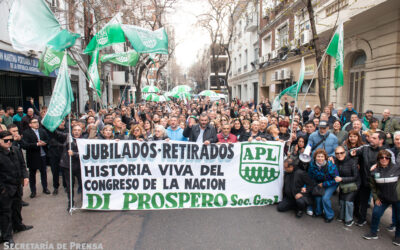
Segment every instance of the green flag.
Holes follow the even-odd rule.
[[[124,33],[121,27],[119,19],[120,19],[120,15],[119,14],[116,16],[105,25],[91,40],[87,46],[84,52],[85,53],[90,53],[96,51],[94,50],[99,50],[105,47],[110,46],[113,44],[119,43],[123,43],[126,41],[125,38]]]
[[[108,62],[108,61],[112,63],[124,66],[135,66],[137,63],[139,58],[139,54],[135,51],[131,51],[127,52],[117,53],[112,54],[104,55],[101,57],[101,61],[104,62]]]
[[[149,53],[168,54],[168,37],[166,32],[164,28],[161,28],[157,30],[153,31],[136,26],[132,25],[127,25],[123,24],[122,27],[123,31],[135,50],[139,53]]]
[[[50,41],[52,47],[58,50],[62,50],[69,47],[73,46],[78,35],[61,29],[61,26],[56,18],[44,0],[14,0],[9,14],[8,25],[9,36],[14,49],[21,51],[35,50],[40,51],[44,50]]]
[[[47,112],[45,116],[42,121],[43,126],[52,132],[60,125],[65,116],[71,112],[71,105],[74,100],[74,98],[68,72],[67,56],[65,52],[64,58],[63,57],[59,73],[57,77],[53,92]]]
[[[96,91],[99,98],[101,98],[101,93],[102,95],[101,88],[101,84],[98,69],[98,62],[99,52],[100,51],[96,50],[92,53],[92,58],[88,69],[88,73],[90,81],[90,87]]]
[[[298,93],[300,90],[302,86],[304,79],[305,67],[304,58],[302,58],[300,67],[299,80],[293,85],[289,87],[284,90],[275,98],[272,106],[272,110],[275,111],[280,110],[281,108],[280,101],[282,96],[286,94],[294,98],[295,99],[297,99],[298,95]]]
[[[342,86],[343,86],[344,78],[344,73],[343,69],[344,63],[344,54],[343,56],[344,47],[343,38],[344,40],[343,33],[343,23],[340,23],[329,45],[328,46],[326,53],[336,59],[336,62],[334,76],[334,85],[335,89],[337,89]]]
[[[56,69],[60,67],[63,58],[65,53],[56,51],[50,48],[46,48],[39,61],[38,68],[41,72],[47,76],[48,76]],[[67,55],[67,62],[69,66],[72,66],[77,64],[71,57],[70,55]]]

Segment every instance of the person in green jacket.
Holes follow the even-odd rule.
[[[363,123],[369,130],[370,128],[370,123],[371,119],[373,116],[373,112],[372,110],[368,110],[365,112],[365,116],[363,118]]]
[[[393,133],[398,130],[400,130],[400,126],[399,121],[395,119],[390,117],[390,111],[389,109],[385,109],[383,112],[383,116],[382,120],[379,123],[379,129],[381,129],[386,135],[386,144],[390,145],[388,146],[393,146]]]

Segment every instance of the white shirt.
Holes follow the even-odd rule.
[[[200,126],[200,132],[197,138],[196,142],[199,143],[203,143],[203,137],[205,129],[202,129]]]

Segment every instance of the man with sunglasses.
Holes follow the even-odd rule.
[[[12,146],[13,140],[14,142],[13,135],[8,131],[2,131],[0,134],[0,227],[1,235],[0,242],[6,242],[10,244],[14,244],[13,237],[13,231],[16,232],[25,231],[33,228],[33,226],[24,225],[22,222],[21,212],[22,206],[21,202],[22,188],[21,183],[23,182],[24,186],[28,185],[28,175],[22,153],[16,147]]]

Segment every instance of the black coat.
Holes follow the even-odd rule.
[[[314,186],[316,185],[313,179],[311,179],[307,173],[301,169],[295,168],[293,172],[289,173],[285,172],[284,177],[283,196],[291,199],[295,199],[295,195],[298,193],[301,193],[301,189],[306,186],[306,193],[302,193],[305,198],[308,198]]]
[[[339,175],[342,179],[341,183],[345,184],[352,183],[356,183],[358,187],[359,185],[360,187],[359,171],[357,167],[357,164],[356,159],[351,157],[347,155],[345,159],[342,161],[340,161],[335,158],[335,164],[339,172]],[[356,192],[353,192],[345,194],[341,192],[340,191],[339,198],[340,200],[353,201],[355,196]]]
[[[21,184],[24,178],[28,178],[28,174],[23,156],[20,150],[15,147],[11,147],[10,151],[0,148],[0,193],[5,189],[9,196],[13,196],[17,190],[21,187]]]
[[[64,144],[66,139],[66,135],[65,137],[61,136],[58,135],[66,133],[65,134],[69,131],[66,129],[62,130],[58,128],[53,132],[49,132],[51,131],[46,130],[49,136],[48,151],[49,157],[55,157],[59,159],[64,148]]]
[[[71,149],[73,152],[73,156],[71,156],[72,162],[72,171],[80,171],[80,164],[79,153],[77,145],[76,140],[74,137],[73,140],[71,143]],[[70,165],[70,158],[68,152],[69,148],[70,150],[68,139],[64,145],[64,148],[62,153],[60,163],[60,167],[65,169],[69,169]]]
[[[183,136],[188,137],[190,142],[196,142],[198,137],[200,133],[200,125],[198,124],[194,125],[193,124],[192,128],[188,127],[186,127],[183,133]],[[207,140],[211,142],[209,143],[216,143],[218,142],[217,133],[214,127],[208,124],[205,129],[203,136],[203,142]]]
[[[24,131],[22,141],[23,141],[22,145],[23,147],[26,151],[26,157],[27,165],[29,169],[38,169],[41,165],[42,164],[41,153],[40,148],[43,148],[47,156],[47,145],[45,146],[40,146],[42,147],[37,146],[38,139],[34,131],[30,128]],[[48,143],[49,139],[48,135],[44,129],[43,128],[39,128],[39,134],[41,141]]]
[[[358,158],[358,162],[360,166],[360,170],[359,170],[361,182],[362,187],[369,187],[370,177],[370,169],[373,165],[377,163],[377,156],[379,151],[387,148],[383,147],[373,148],[369,146],[366,146],[356,151],[356,155]]]

